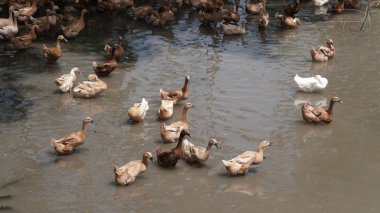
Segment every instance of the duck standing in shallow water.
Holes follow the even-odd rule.
[[[59,87],[60,91],[64,93],[67,92],[68,92],[72,89],[73,85],[76,81],[76,72],[80,72],[80,69],[77,67],[75,67],[71,69],[70,74],[65,74],[55,80],[55,84]]]
[[[62,155],[71,154],[74,150],[77,147],[83,144],[84,143],[87,129],[87,124],[92,123],[93,123],[93,119],[89,117],[85,117],[83,120],[82,129],[76,132],[74,132],[58,140],[54,138],[51,139],[51,144],[54,149],[57,153]]]
[[[281,14],[278,12],[276,12],[275,15],[276,24],[277,22],[281,27],[286,28],[297,28],[300,24],[301,23],[299,18],[294,18],[290,16],[286,16]]]
[[[222,23],[222,30],[225,36],[226,35],[244,35],[246,32],[246,26],[247,22],[248,21],[244,20],[241,22],[241,26],[238,26],[234,24]]]
[[[59,35],[57,38],[56,43],[56,47],[50,48],[49,48],[44,44],[42,45],[43,55],[47,60],[47,61],[52,62],[56,61],[62,56],[62,52],[60,44],[60,41],[63,40],[66,42],[68,42],[67,41],[63,35]]]
[[[186,76],[184,86],[181,88],[176,88],[178,89],[163,91],[165,90],[160,89],[160,94],[162,99],[165,100],[166,97],[170,97],[173,101],[174,105],[178,104],[179,102],[183,100],[187,100],[189,97],[189,92],[188,84],[190,84],[190,77],[188,76]]]
[[[174,101],[169,97],[165,94],[164,93],[164,97],[161,101],[161,105],[158,112],[159,114],[159,118],[163,120],[169,119],[172,115],[173,113]],[[160,95],[161,93],[162,89],[161,91],[160,89]]]
[[[115,176],[115,181],[120,185],[127,185],[135,181],[135,179],[139,174],[143,173],[147,170],[148,166],[148,159],[150,159],[153,163],[153,157],[151,153],[149,152],[144,152],[142,160],[135,160],[128,163],[121,167],[119,167],[115,166],[114,170]]]
[[[103,81],[98,78],[98,76],[94,74],[90,74],[88,77],[88,80],[90,81],[85,81],[77,85],[73,90],[74,97],[91,98],[97,97],[98,95],[107,89],[107,84]]]
[[[304,104],[302,110],[302,116],[305,121],[309,123],[313,123],[315,124],[322,123],[322,122],[328,124],[332,122],[333,118],[333,107],[336,102],[340,102],[338,103],[342,104],[344,103],[337,97],[332,97],[330,101],[329,108],[326,110],[321,107],[314,107],[307,103]]]
[[[119,60],[124,54],[124,50],[122,46],[123,38],[124,37],[119,36],[118,40],[119,41],[111,46],[110,44],[105,44],[105,45],[104,49],[108,56],[112,59],[112,58],[114,54],[115,60]],[[113,55],[112,54],[113,48],[115,49]]]
[[[183,160],[189,163],[199,163],[204,162],[208,160],[212,145],[218,148],[218,149],[222,149],[221,148],[218,144],[217,140],[212,138],[213,139],[210,139],[206,148],[192,144],[192,143],[185,139],[182,144],[183,158]]]
[[[312,60],[316,62],[325,62],[334,57],[336,52],[336,50],[334,46],[333,41],[332,39],[328,39],[326,43],[327,43],[327,47],[321,46],[316,49],[314,47],[310,50],[311,54]]]
[[[84,28],[85,27],[84,18],[84,14],[88,12],[88,10],[87,9],[83,9],[81,13],[81,15],[79,19],[70,24],[71,25],[65,26],[61,25],[61,28],[65,37],[68,38],[76,37]]]
[[[175,122],[168,126],[167,127],[163,121],[160,126],[160,134],[162,139],[164,143],[173,143],[179,139],[181,130],[188,130],[188,109],[192,108],[196,108],[190,103],[186,103],[183,109],[182,117],[180,121]]]
[[[305,91],[303,92],[308,92],[321,91],[327,87],[328,81],[327,79],[319,75],[315,75],[314,77],[304,78],[299,77],[296,73],[294,80],[297,84],[300,90]]]
[[[258,150],[254,151],[246,151],[236,157],[229,160],[222,160],[222,162],[225,166],[228,172],[233,175],[242,175],[247,173],[251,165],[257,165],[263,162],[264,158],[264,149],[269,146],[270,146],[274,145],[268,141],[264,141],[259,144]]]
[[[11,43],[12,43],[14,48],[17,49],[27,49],[31,43],[37,39],[36,31],[38,30],[38,26],[37,25],[33,25],[31,28],[30,32],[27,34],[22,36],[14,37],[11,39]]]
[[[117,66],[117,64],[115,56],[116,46],[112,47],[111,57],[103,64],[97,64],[94,60],[93,63],[93,68],[95,72],[98,76],[107,76],[112,72],[114,71]]]
[[[136,121],[140,121],[144,120],[146,113],[149,108],[148,102],[143,98],[141,103],[135,103],[133,107],[131,107],[128,111],[128,115],[131,120]]]
[[[158,164],[163,167],[173,167],[177,164],[178,160],[182,158],[183,156],[182,145],[184,138],[186,135],[190,137],[191,137],[190,133],[187,130],[183,129],[185,130],[181,130],[179,139],[176,147],[170,150],[171,151],[162,152],[160,147],[158,147],[156,148],[157,160]]]

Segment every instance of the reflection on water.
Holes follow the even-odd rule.
[[[260,212],[298,212],[300,209],[313,212],[354,212],[359,208],[365,213],[380,209],[378,192],[375,188],[379,158],[377,144],[380,111],[377,106],[380,101],[378,72],[380,13],[376,10],[371,11],[372,29],[359,32],[360,24],[343,21],[361,19],[360,13],[348,12],[342,15],[314,15],[315,8],[304,2],[299,16],[303,22],[298,29],[280,29],[272,19],[267,30],[259,30],[257,24],[258,16],[249,16],[248,34],[240,36],[223,36],[218,25],[214,28],[199,25],[197,11],[188,8],[181,10],[175,23],[166,29],[153,28],[143,22],[134,20],[124,14],[112,14],[91,13],[86,16],[87,27],[78,37],[62,44],[64,55],[55,63],[46,63],[39,50],[42,43],[52,46],[55,40],[40,38],[29,50],[16,52],[6,44],[1,44],[0,71],[0,135],[0,166],[2,170],[0,177],[1,195],[11,194],[12,198],[0,204],[11,206],[17,212],[104,212],[153,212],[183,212],[190,211],[209,212],[247,212],[253,210]],[[132,160],[139,159],[144,151],[153,151],[160,144],[165,151],[175,144],[161,144],[157,111],[160,105],[159,88],[168,89],[182,86],[185,74],[191,76],[189,101],[199,108],[189,112],[189,128],[194,142],[204,145],[209,137],[217,138],[223,149],[211,151],[209,160],[200,166],[192,166],[180,161],[175,168],[164,170],[154,164],[132,184],[126,187],[117,186],[114,182],[113,165],[121,165]],[[105,79],[109,89],[96,99],[74,99],[71,95],[58,92],[53,80],[75,67],[79,67],[84,75],[77,75],[78,83],[87,79],[88,74],[93,73],[92,61],[105,61],[104,42],[114,40],[121,35],[127,41],[123,44],[126,54],[112,74]],[[230,177],[221,162],[245,151],[256,149],[259,142],[265,139],[275,142],[276,146],[266,150],[264,163],[245,176]],[[50,145],[50,137],[58,137],[80,128],[84,116],[92,116],[97,124],[90,127],[84,144],[70,156],[56,156]],[[302,119],[300,108],[304,102],[327,108],[329,98],[337,95],[346,103],[334,109],[334,122],[328,125],[306,124]],[[295,73],[304,76],[321,75],[329,79],[329,86],[322,92],[313,94],[298,92],[293,77]],[[326,43],[326,38],[332,38],[337,48],[337,56],[326,63],[311,63],[309,48]],[[129,123],[127,114],[128,108],[143,97],[148,100],[150,108],[143,123]],[[183,102],[175,107],[173,117],[166,122],[171,123],[180,119],[183,107]],[[272,18],[276,5],[269,7]],[[246,16],[244,10],[240,9],[242,16]]]

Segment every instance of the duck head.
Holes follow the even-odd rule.
[[[190,103],[186,103],[184,107],[185,109],[189,109],[192,108],[196,109],[196,107],[194,105]]]
[[[264,148],[268,147],[269,146],[273,146],[273,143],[272,143],[268,141],[262,141],[259,146],[259,148],[263,149]]]
[[[68,42],[63,35],[59,35],[57,38],[57,40],[65,40],[63,41]]]
[[[211,140],[210,138],[209,144],[213,145],[219,149],[221,149],[221,148],[218,143],[216,139],[212,138]]]
[[[333,40],[332,39],[328,39],[327,41],[327,45],[330,49],[334,44],[333,43]]]
[[[189,132],[188,130],[184,129],[182,131],[181,129],[180,137],[184,137],[186,135],[190,137],[192,137]]]
[[[340,99],[340,98],[336,96],[330,99],[332,100],[330,101],[335,102],[339,102],[340,104],[344,104],[343,103]]]
[[[91,74],[88,76],[88,80],[91,81],[93,81],[98,80],[98,76],[95,74]]]
[[[191,84],[190,83],[190,76],[186,76],[185,79],[185,85]]]
[[[94,123],[93,119],[90,117],[86,117],[83,119],[83,123],[86,124],[90,123]]]
[[[143,158],[145,158],[149,159],[153,162],[154,161],[153,156],[151,152],[145,152],[143,156]]]

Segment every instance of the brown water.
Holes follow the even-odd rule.
[[[1,138],[0,161],[0,195],[11,195],[10,199],[0,199],[0,205],[10,206],[14,212],[238,212],[379,212],[380,148],[378,141],[380,90],[379,62],[380,54],[380,10],[372,9],[371,30],[368,25],[360,32],[360,23],[343,21],[361,21],[363,14],[351,11],[339,16],[314,16],[314,9],[305,3],[301,15],[302,25],[297,30],[280,30],[273,21],[266,33],[258,30],[255,16],[249,16],[248,34],[243,36],[225,37],[217,30],[201,27],[195,13],[188,9],[182,10],[173,26],[165,30],[153,29],[142,23],[135,23],[125,15],[100,15],[90,14],[86,17],[87,27],[78,37],[63,45],[64,56],[55,64],[46,64],[40,53],[40,43],[54,44],[50,39],[39,40],[29,50],[15,53],[6,44],[1,57],[0,80],[0,134]],[[167,150],[175,145],[160,143],[159,124],[156,113],[160,105],[159,88],[170,88],[182,86],[185,75],[191,75],[191,101],[198,109],[189,111],[191,142],[205,145],[210,137],[215,137],[222,146],[221,150],[212,150],[210,158],[203,166],[192,166],[180,161],[175,169],[163,169],[151,164],[147,172],[138,178],[135,183],[127,187],[115,186],[113,167],[140,158],[143,152],[152,151],[160,145]],[[76,65],[85,74],[78,79],[83,80],[92,72],[92,60],[104,61],[103,43],[124,34],[128,42],[125,46],[127,54],[114,72],[106,79],[109,89],[96,99],[74,99],[68,94],[57,93],[53,80]],[[245,150],[254,150],[260,141],[266,139],[278,145],[265,149],[266,161],[245,176],[230,178],[220,160],[233,157]],[[79,128],[84,116],[91,116],[97,124],[90,127],[85,144],[69,156],[57,156],[50,146],[50,137],[60,137]],[[309,125],[302,121],[299,104],[305,101],[326,105],[330,97],[338,95],[345,103],[335,107],[335,120],[329,125]],[[320,74],[329,79],[329,85],[322,93],[308,94],[298,92],[293,79],[295,73],[305,76]],[[333,38],[337,51],[336,57],[327,63],[311,63],[309,48],[324,44],[327,38]],[[144,122],[133,124],[128,123],[127,109],[144,96],[151,106]],[[183,104],[175,108],[175,114],[167,123],[179,120]],[[272,17],[276,7],[268,5]]]

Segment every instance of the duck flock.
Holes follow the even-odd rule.
[[[43,57],[49,62],[54,62],[63,56],[60,42],[77,36],[85,27],[85,15],[88,11],[88,5],[95,3],[80,0],[70,3],[65,1],[39,0],[11,0],[2,6],[9,10],[9,17],[0,19],[0,39],[11,42],[15,49],[20,50],[29,48],[32,42],[40,37],[50,35],[56,35],[56,46],[50,47],[43,44],[41,48]],[[198,146],[184,138],[191,137],[189,129],[188,110],[196,107],[190,103],[184,103],[181,119],[169,125],[164,122],[172,116],[174,107],[190,97],[190,76],[185,76],[184,87],[171,90],[157,89],[161,97],[161,107],[153,111],[161,119],[160,132],[163,143],[177,143],[173,149],[164,151],[156,147],[156,161],[151,152],[144,152],[141,160],[131,161],[123,166],[114,168],[115,180],[119,185],[126,185],[132,183],[138,175],[146,171],[148,166],[148,159],[155,161],[158,166],[165,167],[175,167],[177,162],[182,159],[189,164],[207,162],[212,147],[221,148],[216,139],[210,139],[206,147]],[[97,0],[96,10],[104,12],[130,12],[134,18],[142,20],[154,27],[166,28],[174,21],[175,15],[182,7],[187,6],[197,10],[200,23],[215,28],[223,21],[219,26],[224,35],[238,35],[245,34],[247,21],[240,19],[239,8],[245,8],[246,14],[259,15],[259,28],[267,28],[270,20],[266,7],[266,0],[246,1],[244,7],[240,5],[240,1],[235,2],[235,10],[225,9],[223,0],[189,0],[184,2],[180,0],[169,1],[155,10],[152,6],[146,5],[135,7],[136,3],[131,0]],[[87,81],[77,83],[76,74],[80,72],[80,68],[76,67],[72,68],[70,72],[57,78],[54,82],[62,93],[72,93],[73,97],[88,98],[95,98],[107,89],[107,83],[99,78],[112,74],[124,54],[123,43],[125,38],[120,36],[115,44],[106,44],[104,48],[105,54],[105,63],[93,62],[94,74],[90,74]],[[251,165],[258,165],[264,161],[264,148],[274,145],[266,140],[261,142],[256,151],[246,151],[231,159],[221,161],[231,175],[242,175],[247,173]],[[56,152],[61,155],[72,154],[77,147],[82,145],[85,141],[88,124],[93,123],[93,119],[85,116],[81,129],[60,139],[51,138],[51,145]],[[306,102],[302,108],[302,118],[308,123],[316,124],[323,123],[330,124],[333,119],[333,107],[335,103],[343,103],[338,97],[332,97],[328,109],[312,106]],[[283,2],[283,13],[275,12],[274,19],[278,26],[282,28],[297,28],[301,22],[295,15],[300,11],[299,0],[295,0],[290,3]],[[295,75],[294,80],[302,92],[321,92],[327,85],[329,80],[319,75],[304,78]],[[309,51],[313,62],[325,62],[333,58],[336,52],[332,39],[328,39],[325,47],[312,47]],[[143,121],[149,109],[148,101],[143,97],[141,103],[135,103],[128,111],[129,118],[134,122]],[[354,0],[334,0],[331,4],[332,11],[336,13],[343,13],[345,7],[352,8],[358,7],[360,1]],[[313,0],[314,6],[321,6],[327,4],[329,0]],[[19,35],[19,23],[28,32],[23,35]],[[78,13],[78,7],[81,12],[79,18],[73,14]]]

